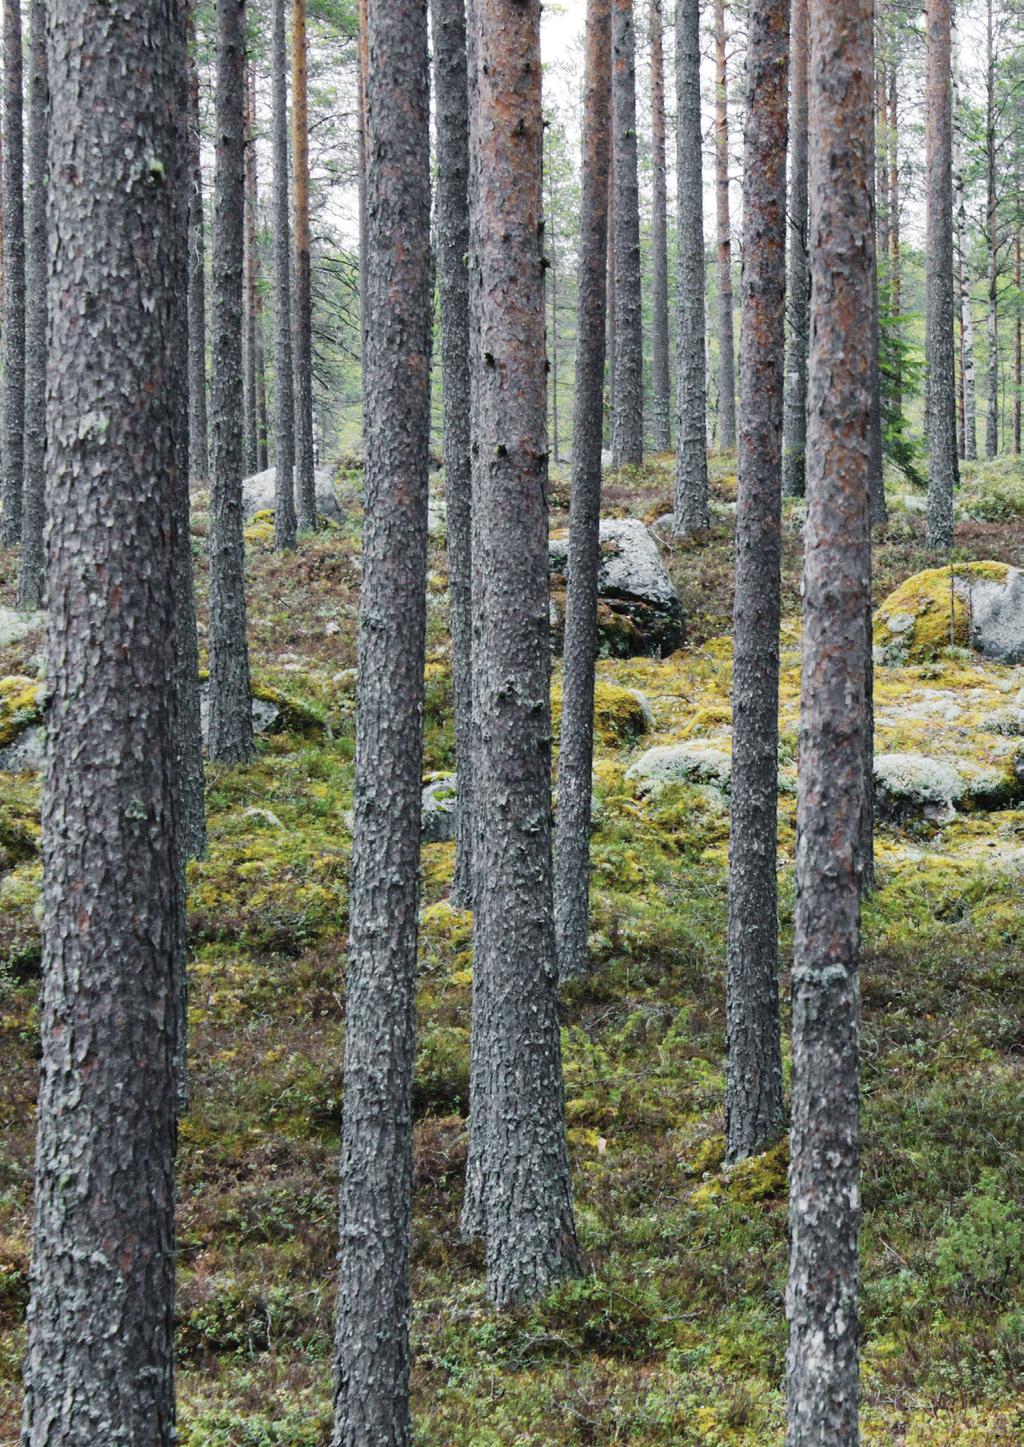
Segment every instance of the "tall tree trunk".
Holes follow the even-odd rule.
[[[247,762],[254,753],[246,614],[242,504],[242,324],[244,197],[245,0],[217,0],[216,162],[213,255],[212,492],[210,534],[209,711],[208,752],[211,759],[223,763]]]
[[[417,944],[430,406],[430,342],[431,314],[429,86],[425,0],[368,0],[369,50],[367,221],[366,486],[359,647],[356,760],[341,1175],[340,1261],[334,1447],[404,1447],[412,1441],[409,1411],[410,1234],[415,990]]]
[[[890,206],[889,221],[890,255],[889,267],[890,301],[892,314],[891,323],[895,343],[900,342],[902,329],[902,275],[900,193],[899,122],[897,86],[898,67],[894,59],[889,76],[889,190]],[[897,355],[890,405],[894,423],[898,424],[902,417],[903,407],[902,368]]]
[[[789,29],[789,0],[760,0],[750,10],[747,70],[748,106],[744,147],[744,249],[740,375],[741,386],[734,619],[732,808],[731,812],[727,965],[727,1158],[734,1162],[761,1150],[780,1135],[784,1123],[778,990],[776,859],[779,635],[781,599],[781,476],[786,223],[786,174]]]
[[[1022,256],[1021,225],[1019,215],[1015,223],[1014,252],[1015,307],[1014,328],[1014,397],[1013,420],[1013,453],[1019,456],[1021,452],[1021,423],[1022,401],[1021,395],[1022,373],[1022,329],[1021,306]]]
[[[951,47],[950,0],[927,0],[926,135],[927,229],[926,242],[926,420],[928,447],[928,503],[927,544],[935,552],[946,552],[954,542],[953,493],[957,478],[955,427],[955,389],[952,215]]]
[[[699,533],[709,528],[707,457],[707,408],[705,362],[705,262],[703,208],[699,11],[697,0],[676,0],[677,159],[678,194],[677,355],[677,447],[673,529],[678,533]]]
[[[2,514],[0,521],[0,544],[13,545],[20,540],[24,465],[25,345],[25,257],[23,167],[23,48],[20,0],[4,0],[3,13],[4,84],[3,91],[3,308],[1,348],[3,365]]]
[[[721,450],[729,451],[736,447],[735,362],[733,332],[733,299],[729,172],[728,86],[725,11],[725,0],[714,0],[715,50],[716,61],[715,110],[718,330],[719,367],[718,372],[718,443]]]
[[[287,57],[284,13],[286,0],[273,0],[271,58],[273,114],[273,197],[274,211],[273,234],[274,260],[273,297],[274,335],[274,444],[276,477],[275,492],[275,547],[281,551],[295,548],[297,525],[293,479],[295,452],[295,408],[292,339],[287,77]]]
[[[31,1296],[22,1441],[28,1447],[86,1447],[119,1441],[169,1447],[175,1437],[173,1364],[176,962],[180,900],[172,697],[174,674],[174,474],[180,459],[175,369],[183,366],[180,301],[184,141],[181,101],[185,85],[184,8],[175,0],[124,0],[117,29],[100,0],[50,0],[48,11],[52,99],[47,456],[49,713],[43,816],[44,887],[43,984]],[[140,327],[139,296],[149,302]]]
[[[959,101],[959,48],[957,44],[953,50],[953,179],[956,279],[959,294],[960,340],[960,395],[959,399],[960,437],[959,455],[967,461],[977,457],[973,322],[969,266],[969,234],[963,175],[963,140]]]
[[[607,425],[605,429],[613,454],[612,460],[614,466],[615,368],[615,358],[617,350],[616,333],[616,263],[614,192],[614,170],[610,160],[609,173],[607,264],[607,298],[606,302],[607,316],[607,403],[605,411]],[[609,115],[611,112],[611,88],[609,94]]]
[[[666,134],[662,0],[649,0],[652,130],[652,177],[653,185],[651,239],[652,297],[652,438],[655,451],[668,451],[671,447],[671,392],[669,350],[666,152]]]
[[[986,108],[985,131],[986,183],[987,310],[987,404],[985,450],[986,457],[996,457],[999,447],[999,423],[998,286],[999,221],[996,176],[995,59],[994,51],[992,0],[988,0],[986,11]]]
[[[640,465],[644,448],[642,307],[635,79],[635,38],[633,0],[612,0],[613,29],[612,34],[613,76],[612,88],[614,201],[616,252],[615,410],[613,420],[614,467]]]
[[[205,222],[204,216],[199,103],[199,80],[196,50],[195,5],[190,3],[188,25],[188,103],[189,217],[188,334],[190,477],[204,484],[209,478],[206,354]]]
[[[359,110],[357,133],[358,137],[358,199],[359,223],[360,291],[360,357],[362,362],[366,345],[366,301],[367,249],[367,198],[366,185],[368,158],[367,147],[367,130],[368,126],[367,107],[369,52],[368,0],[358,0],[359,18],[357,105]]]
[[[467,907],[472,901],[472,640],[471,487],[469,253],[469,105],[465,0],[431,0],[439,186],[437,218],[444,418],[443,442],[457,774],[456,859],[451,894],[453,904]]]
[[[808,455],[809,510],[805,534],[803,679],[801,715],[796,927],[793,974],[793,1121],[791,1138],[788,1399],[788,1447],[858,1443],[857,1270],[858,1200],[859,831],[864,802],[865,712],[850,702],[868,697],[870,562],[871,271],[873,263],[872,173],[874,168],[871,82],[872,0],[820,0],[811,8],[810,135],[812,298]]]
[[[872,79],[872,104],[869,111],[870,125],[871,171],[870,178],[872,225],[869,232],[870,260],[868,279],[871,315],[869,345],[869,356],[871,401],[868,427],[869,465],[870,521],[873,526],[887,523],[888,513],[884,488],[883,426],[880,353],[881,346],[876,231],[874,220],[877,196],[877,152],[875,136],[874,83]],[[864,814],[864,833],[863,844],[866,854],[865,868],[869,870],[873,887],[873,810]],[[873,763],[873,744],[869,744],[869,765]]]
[[[316,529],[316,507],[314,469],[310,196],[307,54],[306,16],[307,0],[292,0],[292,132],[293,138],[295,254],[294,281],[295,311],[294,323],[295,421],[295,486],[299,528],[306,532]]]
[[[588,938],[594,706],[600,518],[610,140],[609,129],[611,0],[588,0],[586,30],[585,105],[581,176],[579,280],[577,294],[577,344],[573,428],[573,453],[564,649],[563,701],[558,768],[558,808],[556,817],[555,900],[558,965],[561,979],[585,974],[589,965]]]
[[[557,242],[553,212],[553,206],[549,206],[544,233],[548,241],[547,272],[550,300],[550,342],[549,346],[551,421],[551,454],[557,466],[560,453],[559,418],[558,413],[558,324],[557,317],[558,295]]]
[[[265,471],[269,466],[269,435],[264,330],[263,316],[264,312],[262,294],[258,287],[256,297],[256,405],[258,470]]]
[[[469,1157],[463,1227],[486,1241],[488,1293],[498,1305],[536,1297],[579,1266],[570,1190],[556,988],[551,846],[547,455],[542,230],[542,134],[539,0],[471,0],[472,298],[474,309],[474,466],[473,481],[475,830],[473,1036]]]
[[[26,240],[24,477],[22,502],[21,555],[18,588],[18,606],[29,610],[42,607],[45,577],[45,554],[44,549],[46,432],[47,228],[46,212],[49,99],[47,73],[45,0],[30,0],[30,26],[29,123],[25,226]]]
[[[244,251],[245,275],[243,349],[243,428],[244,472],[248,475],[258,471],[257,374],[257,165],[255,130],[256,109],[255,68],[251,60],[247,63],[245,125],[245,218]]]
[[[805,475],[809,285],[809,265],[807,243],[808,192],[808,0],[792,0],[790,104],[790,174],[787,331],[783,460],[783,491],[786,496],[801,497],[805,492]]]

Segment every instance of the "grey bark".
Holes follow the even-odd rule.
[[[5,0],[3,11],[3,219],[2,238],[3,260],[3,312],[0,348],[3,364],[3,398],[2,483],[3,516],[0,520],[0,542],[11,547],[20,540],[24,463],[25,343],[25,257],[23,167],[23,62],[21,8],[20,0]]]
[[[275,547],[280,550],[294,549],[298,538],[294,488],[295,432],[295,407],[292,338],[290,210],[288,147],[287,55],[284,12],[286,0],[273,0],[271,52],[273,159],[273,243],[274,395],[274,442],[276,477],[275,517]]]
[[[760,1150],[780,1136],[784,1120],[778,990],[776,859],[779,637],[781,581],[781,475],[785,277],[787,105],[789,38],[789,0],[765,0],[750,12],[747,69],[747,114],[744,148],[744,228],[740,378],[741,389],[734,610],[733,757],[727,960],[727,1158],[734,1162]]]
[[[798,817],[797,897],[793,976],[793,1110],[790,1189],[789,1345],[787,1363],[788,1447],[854,1447],[858,1440],[857,1230],[859,1213],[858,1074],[859,831],[864,802],[866,715],[857,702],[868,698],[870,567],[871,272],[873,247],[872,0],[822,0],[811,7],[810,140],[812,299],[808,449],[808,516],[805,532],[804,625]]]
[[[877,229],[873,219],[868,239],[871,254],[868,281],[871,317],[868,349],[870,377],[869,448],[869,466],[870,520],[872,525],[883,525],[889,520],[884,488],[883,419],[881,384],[879,299],[877,255],[878,248]],[[870,111],[870,141],[872,162],[870,178],[870,205],[874,219],[877,197],[877,160],[875,134],[874,81],[872,77],[872,103]],[[865,815],[865,848],[870,848],[870,858],[873,859],[873,813]]]
[[[589,0],[587,11],[584,127],[581,175],[579,279],[577,293],[577,343],[573,427],[573,451],[564,647],[563,700],[558,767],[555,866],[555,909],[558,968],[562,980],[585,974],[588,968],[589,877],[598,578],[606,308],[606,280],[610,151],[609,129],[611,0]]]
[[[245,194],[244,255],[245,277],[243,331],[243,466],[246,476],[255,473],[258,467],[257,369],[257,184],[255,68],[250,59],[246,67],[245,142]]]
[[[987,398],[985,444],[985,455],[989,458],[995,457],[999,449],[999,367],[998,336],[999,224],[996,173],[995,62],[992,0],[988,0],[986,8],[986,99],[985,132],[986,198],[987,299],[986,328],[987,352]]]
[[[174,1210],[176,975],[181,910],[172,693],[174,678],[174,474],[185,455],[177,436],[182,355],[183,139],[180,126],[185,69],[183,6],[172,0],[99,0],[50,0],[48,50],[51,91],[47,512],[51,520],[48,565],[48,680],[51,691],[43,811],[44,896],[42,1017],[31,1294],[22,1441],[26,1447],[93,1447],[96,1443],[169,1447],[174,1439]],[[146,325],[139,327],[140,296],[147,300]]]
[[[474,309],[473,567],[474,571],[475,904],[470,1143],[463,1228],[486,1241],[488,1292],[497,1305],[534,1298],[579,1266],[569,1180],[557,1001],[551,847],[547,456],[542,221],[542,134],[539,0],[473,0],[470,6],[472,203],[471,304]]]
[[[197,481],[206,482],[209,475],[207,404],[205,243],[205,234],[199,105],[199,80],[196,53],[195,5],[189,5],[188,101],[189,213],[188,332],[190,476]]]
[[[42,606],[45,576],[44,552],[46,428],[47,224],[46,220],[47,152],[49,106],[46,48],[46,0],[30,0],[30,42],[28,167],[25,200],[26,256],[25,335],[25,423],[20,566],[18,584],[18,606],[30,610]]]
[[[702,134],[700,86],[699,0],[676,0],[677,161],[678,217],[677,246],[677,444],[674,509],[674,528],[677,533],[700,533],[709,527],[707,455],[707,411],[705,357],[705,256],[703,223]]]
[[[808,211],[808,0],[792,0],[791,48],[789,240],[787,290],[787,325],[783,465],[783,495],[801,498],[805,492],[807,372],[810,284],[807,239]]]
[[[956,481],[954,306],[953,291],[951,69],[950,0],[928,0],[925,11],[927,50],[926,73],[926,176],[927,200],[926,267],[926,418],[928,463],[927,544],[935,552],[946,552],[954,543],[953,492]]]
[[[444,422],[443,439],[457,780],[456,859],[451,895],[454,905],[468,906],[472,897],[472,707],[470,373],[469,271],[469,108],[465,0],[431,0],[438,169],[439,173],[437,214]]]
[[[341,1171],[340,1248],[334,1447],[406,1447],[412,1437],[409,1414],[410,1231],[415,984],[417,940],[423,678],[425,640],[431,312],[429,90],[426,0],[368,0],[369,52],[366,320],[366,465],[357,708],[357,734]]]
[[[309,146],[307,67],[306,0],[292,0],[292,109],[294,220],[294,396],[295,422],[294,457],[296,503],[299,529],[313,532],[317,525],[314,472],[312,328]]]
[[[961,359],[963,411],[963,455],[966,460],[975,460],[977,456],[976,390],[974,360],[974,332],[968,255],[969,235],[963,172],[962,126],[958,123],[959,109],[956,103],[957,77],[954,71],[953,187],[955,214],[955,238],[961,336]],[[958,57],[955,52],[952,61],[957,64]]]
[[[251,758],[254,751],[246,619],[242,501],[242,358],[244,174],[245,0],[217,0],[216,168],[213,249],[213,355],[212,398],[213,428],[210,540],[210,616],[208,640],[210,674],[209,757],[220,763],[241,763]]]
[[[613,175],[616,250],[615,257],[615,389],[613,427],[613,455],[616,468],[642,463],[644,447],[641,267],[636,117],[634,0],[612,0],[612,79]]]
[[[725,0],[715,0],[714,13],[716,57],[715,126],[717,253],[718,328],[719,367],[718,372],[718,439],[721,450],[732,450],[736,445],[735,371],[729,170],[728,86],[726,47]]]
[[[671,391],[669,349],[666,150],[666,135],[662,0],[649,0],[652,128],[652,183],[651,258],[652,306],[652,440],[655,451],[668,451],[671,447]]]

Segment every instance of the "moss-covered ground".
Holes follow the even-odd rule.
[[[787,1167],[784,1147],[723,1174],[723,973],[728,792],[689,782],[647,792],[625,771],[646,747],[694,740],[728,752],[733,460],[714,461],[715,524],[707,538],[668,546],[666,557],[688,615],[688,643],[670,660],[601,661],[591,977],[564,992],[563,1021],[569,1130],[586,1275],[531,1308],[498,1315],[484,1301],[480,1253],[460,1243],[457,1226],[466,1143],[471,957],[469,917],[446,903],[452,846],[424,848],[413,1247],[416,1442],[433,1447],[524,1447],[528,1444],[782,1444]],[[349,478],[349,523],[278,559],[259,520],[248,544],[251,643],[256,681],[301,705],[244,770],[209,769],[210,854],[191,869],[191,1112],[182,1125],[180,1165],[180,1436],[185,1447],[327,1447],[337,1164],[342,1067],[359,534],[357,495]],[[982,807],[914,816],[879,832],[877,891],[865,908],[863,991],[863,1424],[866,1443],[969,1447],[1024,1441],[1024,812],[1009,795]],[[4,776],[0,794],[0,1444],[15,1443],[27,1276],[38,977],[38,783]],[[1017,742],[980,721],[1015,701],[1024,673],[936,647],[927,662],[878,670],[879,747],[1003,768]],[[791,944],[799,631],[800,507],[786,505],[780,883],[784,1002]],[[1024,471],[1005,462],[969,471],[957,559],[1024,563]],[[425,774],[453,766],[443,544],[432,540]],[[875,602],[934,561],[924,552],[922,516],[901,504],[877,539]],[[608,478],[605,512],[656,518],[670,505],[671,462],[658,458],[636,475]],[[0,675],[25,680],[41,642],[35,634],[0,651]],[[13,599],[13,558],[0,554],[0,602]],[[201,510],[194,519],[202,607],[206,588]],[[564,523],[565,485],[559,482],[554,523]]]

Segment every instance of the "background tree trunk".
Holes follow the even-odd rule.
[[[299,529],[309,532],[316,529],[316,506],[314,473],[310,197],[306,0],[292,0],[292,120],[294,185],[294,287],[295,487]]]
[[[257,162],[255,128],[256,106],[255,67],[250,59],[246,69],[245,147],[245,218],[244,251],[245,273],[243,347],[243,427],[244,471],[248,476],[258,470],[257,371],[257,190]]]
[[[609,171],[607,287],[607,380],[606,431],[612,451],[612,463],[615,464],[614,447],[615,390],[615,358],[617,350],[616,333],[616,266],[614,188],[614,168],[610,161]],[[611,88],[609,98],[609,114],[611,111]]]
[[[707,410],[705,360],[705,259],[703,217],[702,138],[700,91],[699,4],[694,0],[676,0],[677,163],[678,210],[677,340],[677,446],[673,529],[678,533],[700,533],[709,527],[707,456]]]
[[[275,548],[288,551],[295,547],[297,526],[294,483],[295,435],[295,408],[292,339],[290,229],[288,147],[287,53],[285,30],[285,0],[273,0],[271,55],[273,111],[273,237],[274,259],[273,302],[274,330],[274,446],[276,477],[275,502]]]
[[[927,228],[926,245],[926,422],[928,449],[928,499],[927,544],[932,551],[943,552],[953,546],[953,493],[957,472],[955,419],[954,312],[953,298],[951,73],[950,0],[927,0],[926,139]]]
[[[718,372],[718,442],[720,450],[731,451],[736,445],[735,363],[733,332],[733,300],[729,177],[728,83],[724,0],[715,0],[714,7],[716,70],[715,95],[715,125],[718,326],[719,367]]]
[[[585,106],[581,177],[579,280],[577,294],[577,347],[573,427],[573,465],[570,504],[568,576],[564,642],[563,704],[558,765],[558,808],[556,817],[555,904],[558,964],[561,979],[584,975],[589,967],[588,941],[593,742],[601,481],[610,138],[609,129],[611,0],[588,0],[586,37]]]
[[[890,241],[890,293],[894,341],[900,341],[902,330],[902,278],[900,192],[899,125],[897,86],[897,67],[894,61],[889,78],[889,147],[890,169],[889,185],[890,207],[889,227]],[[892,386],[891,409],[894,422],[898,423],[902,416],[903,404],[902,371],[898,360]]]
[[[43,807],[44,955],[32,1282],[22,1443],[29,1447],[94,1447],[94,1443],[133,1442],[169,1447],[174,1439],[174,1209],[176,977],[180,906],[174,719],[174,473],[182,458],[174,377],[182,366],[182,168],[187,152],[180,124],[185,75],[184,8],[175,0],[126,0],[116,29],[100,0],[51,0],[48,9],[52,110],[49,314],[47,509],[50,517],[47,764]],[[138,296],[152,303],[140,328]]]
[[[807,239],[808,209],[808,0],[792,0],[791,46],[789,239],[787,297],[787,340],[783,458],[783,491],[786,496],[803,497],[805,490],[807,367],[810,291]]]
[[[457,777],[456,860],[451,893],[452,903],[466,908],[472,901],[472,621],[470,371],[469,268],[469,104],[465,0],[431,0],[438,166],[437,246],[441,307],[441,343],[444,415],[444,464]]]
[[[190,2],[188,16],[188,97],[189,219],[188,325],[190,477],[204,484],[209,479],[207,406],[206,341],[205,230],[200,140],[199,81],[196,53],[195,4]]]
[[[662,0],[649,0],[652,126],[652,184],[653,188],[651,234],[652,300],[652,438],[654,450],[659,453],[671,449],[671,390],[669,354],[667,215],[666,175],[666,135]]]
[[[778,990],[776,861],[779,634],[781,599],[781,462],[785,309],[786,173],[789,32],[788,0],[762,0],[750,11],[747,72],[748,105],[744,149],[744,250],[740,376],[741,387],[734,618],[732,807],[730,837],[727,969],[727,1160],[736,1161],[761,1150],[780,1135],[784,1123]]]
[[[334,1447],[403,1447],[412,1441],[409,1415],[410,1221],[412,1179],[412,1097],[418,905],[430,402],[431,259],[430,254],[430,125],[426,6],[423,0],[369,0],[369,167],[367,179],[366,477],[357,706],[357,734],[341,1171],[340,1261]]]
[[[613,466],[620,467],[640,464],[644,455],[642,302],[635,85],[635,32],[632,0],[612,0],[613,29],[612,34],[613,73],[612,92],[614,204],[616,253],[615,258],[615,408],[613,420]]]
[[[44,528],[45,516],[47,265],[47,157],[49,102],[47,73],[45,0],[30,0],[30,54],[28,163],[26,199],[25,396],[24,469],[18,607],[33,610],[42,606],[45,577]]]
[[[20,0],[5,0],[3,11],[4,84],[3,97],[3,314],[0,347],[3,363],[3,397],[2,484],[3,513],[0,522],[0,542],[11,547],[20,540],[24,466],[25,376],[25,257],[23,167],[23,44]]]
[[[242,514],[242,327],[244,184],[245,0],[217,0],[216,178],[213,247],[213,431],[210,536],[209,708],[208,751],[210,759],[223,763],[247,762],[254,753],[247,637]]]
[[[864,801],[865,713],[850,700],[866,700],[870,634],[870,467],[873,227],[872,0],[820,0],[810,11],[810,163],[812,299],[808,449],[808,517],[805,531],[803,680],[801,718],[793,1038],[794,1078],[791,1148],[788,1391],[788,1447],[858,1442],[858,1365],[857,1358],[859,834]]]
[[[986,100],[985,123],[986,213],[987,279],[987,401],[985,455],[989,458],[996,457],[999,448],[998,256],[1000,242],[996,172],[995,67],[992,2],[988,0],[986,11]]]
[[[559,1278],[578,1270],[565,1130],[552,903],[546,393],[542,255],[542,134],[539,0],[473,0],[471,8],[471,153],[474,157],[471,275],[476,357],[473,494],[475,785],[473,1045],[469,1158],[463,1228],[486,1241],[488,1293],[498,1305],[540,1296]]]

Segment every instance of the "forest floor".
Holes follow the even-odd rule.
[[[668,660],[601,660],[601,680],[644,692],[648,719],[612,707],[599,719],[591,977],[563,992],[563,1045],[576,1203],[588,1273],[530,1309],[497,1314],[485,1302],[480,1251],[458,1240],[469,1069],[470,918],[447,905],[453,846],[425,846],[415,1107],[414,1316],[416,1442],[433,1447],[783,1443],[786,1243],[786,1147],[722,1172],[727,811],[721,789],[690,781],[646,794],[625,768],[651,744],[694,740],[728,753],[734,460],[714,460],[715,524],[707,538],[665,552],[688,617],[686,645]],[[183,1447],[327,1447],[329,1430],[338,1145],[345,1000],[344,971],[359,540],[358,479],[342,477],[349,521],[281,559],[254,527],[247,552],[254,678],[304,705],[291,730],[264,736],[252,767],[208,770],[209,857],[191,867],[191,1109],[180,1130],[180,1430]],[[878,889],[865,906],[863,984],[863,1426],[865,1443],[984,1447],[1024,1441],[1024,811],[1014,799],[983,809],[923,813],[880,828]],[[39,954],[36,780],[3,775],[0,821],[0,1115],[0,1445],[14,1447],[27,1280]],[[1018,697],[1024,670],[987,664],[956,648],[879,675],[880,748],[991,758],[977,725],[978,711]],[[791,952],[801,510],[787,503],[785,527],[780,888],[784,1003]],[[956,559],[1024,562],[1024,469],[1003,461],[969,470]],[[432,539],[425,774],[453,764],[443,542]],[[920,513],[898,504],[894,485],[892,523],[876,537],[875,602],[928,564]],[[604,513],[655,518],[670,504],[671,461],[658,458],[631,477],[608,478]],[[38,631],[0,649],[0,675],[25,675],[42,645]],[[205,615],[204,514],[194,515],[202,619]],[[0,554],[0,604],[13,604],[14,559]],[[554,525],[565,524],[566,486],[556,483]]]

